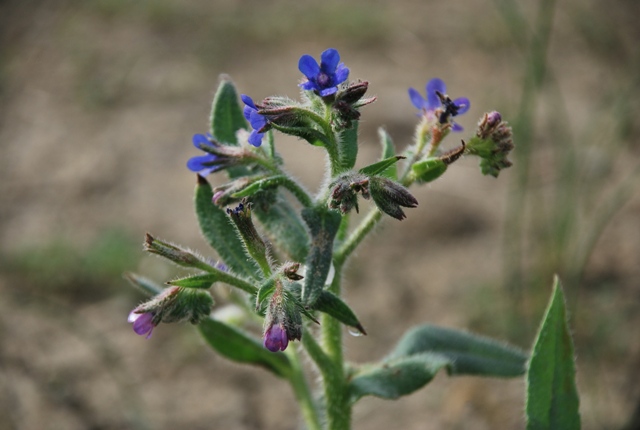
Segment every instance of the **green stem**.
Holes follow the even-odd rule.
[[[257,292],[257,288],[252,284],[242,279],[236,277],[226,272],[221,271],[217,269],[214,269],[216,272],[210,271],[208,272],[215,273],[219,277],[219,281],[240,289],[254,296]]]
[[[366,217],[351,234],[347,240],[342,245],[334,254],[334,265],[339,266],[343,264],[350,255],[366,236],[375,226],[380,221],[382,214],[377,208],[373,208]]]
[[[294,348],[289,348],[286,353],[289,359],[291,366],[289,377],[289,381],[296,397],[301,408],[303,417],[309,430],[321,430],[322,426],[318,415],[317,406],[314,401],[302,368],[298,354]]]
[[[329,371],[324,375],[324,391],[326,404],[327,422],[329,430],[346,430],[350,428],[351,416],[351,404],[348,397],[348,384],[344,372],[344,362],[342,338],[342,328],[339,321],[327,315],[323,315],[321,321],[323,346],[327,356],[332,365]],[[341,272],[342,266],[338,264],[334,264],[335,272],[334,278],[329,288],[330,291],[339,296],[341,287]]]

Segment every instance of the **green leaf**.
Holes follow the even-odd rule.
[[[445,162],[437,158],[428,158],[428,159],[412,164],[412,169],[414,174],[419,182],[426,183],[430,182],[438,178],[444,174],[448,167]]]
[[[440,354],[449,358],[451,362],[447,369],[450,375],[470,374],[488,376],[512,377],[524,374],[527,357],[524,352],[516,348],[486,337],[475,335],[467,332],[426,324],[414,328],[405,334],[387,359],[393,359],[427,352]]]
[[[353,121],[352,127],[343,131],[340,135],[340,138],[338,146],[339,154],[339,161],[343,171],[347,171],[353,168],[356,161],[358,150],[358,121]]]
[[[367,176],[372,176],[380,174],[385,171],[390,167],[394,165],[398,160],[406,158],[403,156],[395,155],[385,159],[367,166],[359,170],[359,172]]]
[[[147,278],[140,275],[134,273],[128,272],[123,275],[133,286],[145,293],[149,295],[156,295],[161,293],[165,289],[153,281]]]
[[[445,368],[450,376],[464,374],[488,376],[510,377],[522,375],[525,371],[526,355],[521,351],[491,339],[456,330],[428,325],[414,327],[401,339],[389,356],[379,363],[364,365],[356,371],[351,382],[351,398],[353,402],[366,395],[372,395],[387,399],[394,399],[411,393],[429,383],[440,369]]]
[[[332,263],[332,257],[333,241],[341,223],[341,217],[339,213],[323,207],[316,208],[307,208],[302,211],[302,215],[309,228],[312,239],[309,254],[306,260],[306,272],[301,297],[302,304],[305,306],[312,306],[317,299],[324,288],[325,282]]]
[[[226,212],[212,203],[212,188],[205,178],[198,175],[198,182],[195,193],[195,209],[202,233],[207,241],[218,253],[225,263],[231,270],[240,275],[248,277],[256,277],[254,265],[248,258],[245,252],[244,246]]]
[[[238,100],[238,95],[235,86],[228,76],[222,75],[221,80],[213,100],[210,118],[211,129],[211,133],[214,139],[224,144],[237,145],[237,141],[236,132],[241,129],[247,129],[247,123],[244,117],[243,112]]]
[[[354,403],[363,396],[371,395],[385,399],[396,399],[402,396],[407,395],[421,388],[432,380],[440,369],[450,364],[449,358],[436,354],[424,353],[385,362],[383,365],[366,365],[359,369],[355,377],[350,382],[350,400]]]
[[[298,213],[288,201],[279,193],[277,200],[271,205],[267,211],[262,210],[257,204],[254,208],[254,213],[264,228],[271,242],[277,244],[278,248],[286,253],[288,257],[294,261],[303,262],[307,256],[309,251],[309,237],[306,229]]]
[[[573,344],[569,329],[562,286],[556,276],[552,297],[547,309],[535,342],[527,374],[527,397],[526,406],[527,430],[543,430],[552,429],[575,430],[580,429],[579,399],[575,382],[575,369]]]
[[[366,331],[351,308],[340,298],[329,291],[323,290],[313,305],[313,309],[327,314],[344,324],[355,328],[361,333],[366,335]]]
[[[264,367],[281,377],[288,377],[291,368],[288,358],[283,354],[277,353],[273,353],[264,348],[261,342],[242,331],[234,327],[217,320],[207,318],[198,324],[198,329],[209,345],[224,357],[237,362],[253,364]]]
[[[214,273],[206,273],[182,278],[174,280],[167,282],[167,284],[180,287],[189,288],[202,289],[206,289],[211,288],[212,284],[220,280],[220,276]]]
[[[382,160],[387,159],[391,157],[396,154],[395,146],[391,138],[384,128],[380,127],[378,130],[380,141],[382,148]],[[397,168],[396,164],[393,164],[380,173],[381,176],[387,177],[393,180],[398,180],[397,172]]]

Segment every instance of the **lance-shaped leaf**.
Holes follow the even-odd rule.
[[[580,429],[579,400],[575,382],[575,369],[573,344],[569,329],[562,287],[556,276],[552,297],[547,309],[535,342],[527,374],[527,390],[526,413],[528,430],[548,430],[552,429],[575,430]]]
[[[395,155],[360,169],[359,173],[361,173],[367,176],[371,176],[380,174],[385,171],[390,167],[396,164],[398,160],[406,158],[403,156]]]
[[[306,272],[301,297],[302,304],[305,306],[312,306],[323,290],[332,262],[332,257],[333,241],[341,223],[341,217],[339,213],[321,208],[308,208],[302,211],[302,215],[309,228],[312,239],[309,254],[306,260]]]
[[[450,360],[446,357],[438,354],[424,353],[388,361],[383,364],[365,365],[359,369],[350,384],[350,400],[354,403],[363,396],[370,395],[386,399],[396,399],[402,396],[407,395],[421,388],[433,379],[440,369],[450,364]]]
[[[339,160],[342,170],[343,171],[347,171],[353,168],[356,161],[358,150],[358,121],[354,121],[351,127],[340,133],[338,146],[339,156]]]
[[[489,376],[512,377],[524,374],[527,355],[519,349],[486,337],[477,335],[462,331],[426,324],[414,328],[407,332],[398,343],[388,358],[392,359],[427,352],[440,354],[450,358],[451,364],[447,370],[451,375],[469,374]]]
[[[384,398],[393,399],[403,395],[409,394],[430,382],[439,369],[445,368],[449,375],[458,375],[465,374],[487,376],[512,377],[524,374],[527,357],[522,351],[491,339],[456,330],[428,325],[414,327],[402,338],[391,353],[380,363],[365,365],[355,373],[351,383],[351,397],[353,402],[365,395],[373,395]]]
[[[237,141],[236,132],[241,129],[247,129],[247,123],[243,115],[243,112],[238,100],[238,94],[233,83],[228,76],[222,75],[221,80],[213,100],[210,119],[211,129],[211,134],[216,141],[226,144],[237,145]]]
[[[438,178],[444,174],[447,169],[448,165],[442,160],[438,158],[428,158],[428,159],[415,163],[412,166],[413,173],[418,181],[423,183],[427,183],[432,181]]]
[[[259,340],[236,328],[214,319],[208,318],[198,324],[198,329],[209,345],[223,356],[231,360],[238,362],[252,364],[264,367],[281,377],[288,377],[290,370],[290,364],[286,356],[282,354],[274,354],[266,349]]]
[[[279,195],[275,203],[271,205],[265,212],[259,205],[254,208],[254,213],[266,231],[266,233],[271,242],[276,244],[278,248],[285,252],[290,259],[299,262],[303,262],[307,256],[309,251],[309,235],[298,213],[288,201],[283,196]]]
[[[361,333],[366,335],[366,331],[351,308],[343,301],[339,297],[328,291],[323,290],[313,305],[313,309],[328,314],[342,323],[348,326],[356,328]]]
[[[248,258],[245,252],[244,246],[228,216],[225,211],[213,204],[212,199],[212,188],[205,178],[198,175],[198,182],[195,193],[195,205],[196,213],[202,233],[207,241],[218,253],[228,267],[233,271],[243,276],[256,278],[255,267]]]
[[[215,273],[208,273],[185,277],[167,282],[168,285],[170,285],[187,288],[204,289],[211,288],[212,284],[220,280],[220,276]]]
[[[132,285],[141,291],[149,295],[156,295],[161,293],[164,289],[163,287],[151,280],[135,273],[128,272],[123,275]]]
[[[387,159],[395,155],[395,146],[391,138],[384,128],[380,127],[378,130],[380,141],[382,148],[382,160]],[[380,173],[380,175],[387,177],[393,180],[398,180],[397,170],[397,166],[395,163],[390,166]]]

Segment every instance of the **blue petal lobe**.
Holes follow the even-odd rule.
[[[254,109],[258,109],[257,108],[252,99],[250,96],[243,94],[242,93],[241,98],[244,104]]]
[[[320,67],[317,63],[315,59],[309,55],[305,54],[300,58],[298,67],[301,73],[302,72],[309,80],[316,76],[320,71]]]
[[[337,50],[332,48],[325,50],[321,55],[321,70],[328,74],[336,73],[335,72],[340,60],[340,56]]]
[[[428,109],[433,110],[441,106],[441,102],[439,98],[436,93],[436,90],[442,93],[442,94],[446,94],[446,86],[443,80],[437,78],[433,78],[426,84],[427,106]]]
[[[348,68],[344,66],[344,63],[340,63],[337,68],[335,74],[335,80],[334,84],[337,85],[347,80],[349,74],[349,70]]]
[[[319,92],[320,96],[324,97],[335,93],[337,92],[337,87],[333,86],[322,90]]]
[[[210,142],[208,138],[205,135],[201,134],[194,134],[192,140],[193,145],[200,150],[201,146],[210,146]]]
[[[298,85],[305,90],[312,90],[317,89],[317,85],[312,81],[309,80],[305,82]]]
[[[261,146],[262,140],[264,133],[258,133],[257,130],[253,130],[248,139],[248,142],[252,145],[256,147],[257,147]]]
[[[410,99],[413,105],[418,109],[422,109],[426,108],[426,102],[425,100],[418,91],[411,87],[408,91]]]
[[[457,116],[458,115],[465,113],[469,110],[470,106],[470,102],[468,98],[464,97],[456,98],[453,102],[458,108]]]
[[[460,132],[464,130],[464,128],[460,125],[456,123],[453,123],[452,126],[451,130],[454,132]]]
[[[197,156],[193,157],[188,160],[187,165],[190,171],[199,172],[204,169],[211,167],[204,164],[206,163],[210,163],[216,160],[216,157],[212,154],[207,154],[209,155]]]

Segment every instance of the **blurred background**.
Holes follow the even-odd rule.
[[[346,271],[346,296],[370,335],[346,339],[348,357],[358,363],[382,356],[409,327],[425,321],[497,337],[529,350],[550,293],[554,272],[564,280],[575,343],[584,429],[640,429],[640,167],[640,47],[640,3],[634,0],[495,1],[378,1],[136,0],[4,0],[0,10],[0,429],[298,429],[297,407],[286,383],[257,368],[240,366],[213,354],[189,325],[162,325],[148,341],[134,334],[125,316],[144,297],[126,284],[121,273],[132,270],[161,282],[175,275],[175,268],[141,252],[145,232],[209,253],[191,208],[195,176],[184,165],[197,152],[190,143],[192,134],[206,132],[211,99],[221,73],[230,74],[240,91],[258,99],[271,95],[298,96],[298,58],[307,52],[317,58],[324,49],[335,46],[351,71],[350,78],[367,80],[378,102],[363,109],[359,167],[378,159],[377,127],[385,126],[400,149],[410,142],[417,117],[407,95],[408,86],[422,90],[432,76],[445,79],[451,97],[468,96],[472,109],[457,121],[465,127],[464,139],[484,112],[496,109],[515,127],[514,166],[496,178],[481,176],[477,159],[466,157],[436,183],[414,190],[420,204],[402,223],[390,219],[360,250]],[[354,429],[523,429],[524,381],[439,376],[423,390],[393,403],[366,397],[354,409]],[[277,144],[292,173],[315,191],[324,165],[320,149],[277,135]],[[454,135],[445,144],[457,145]]]

